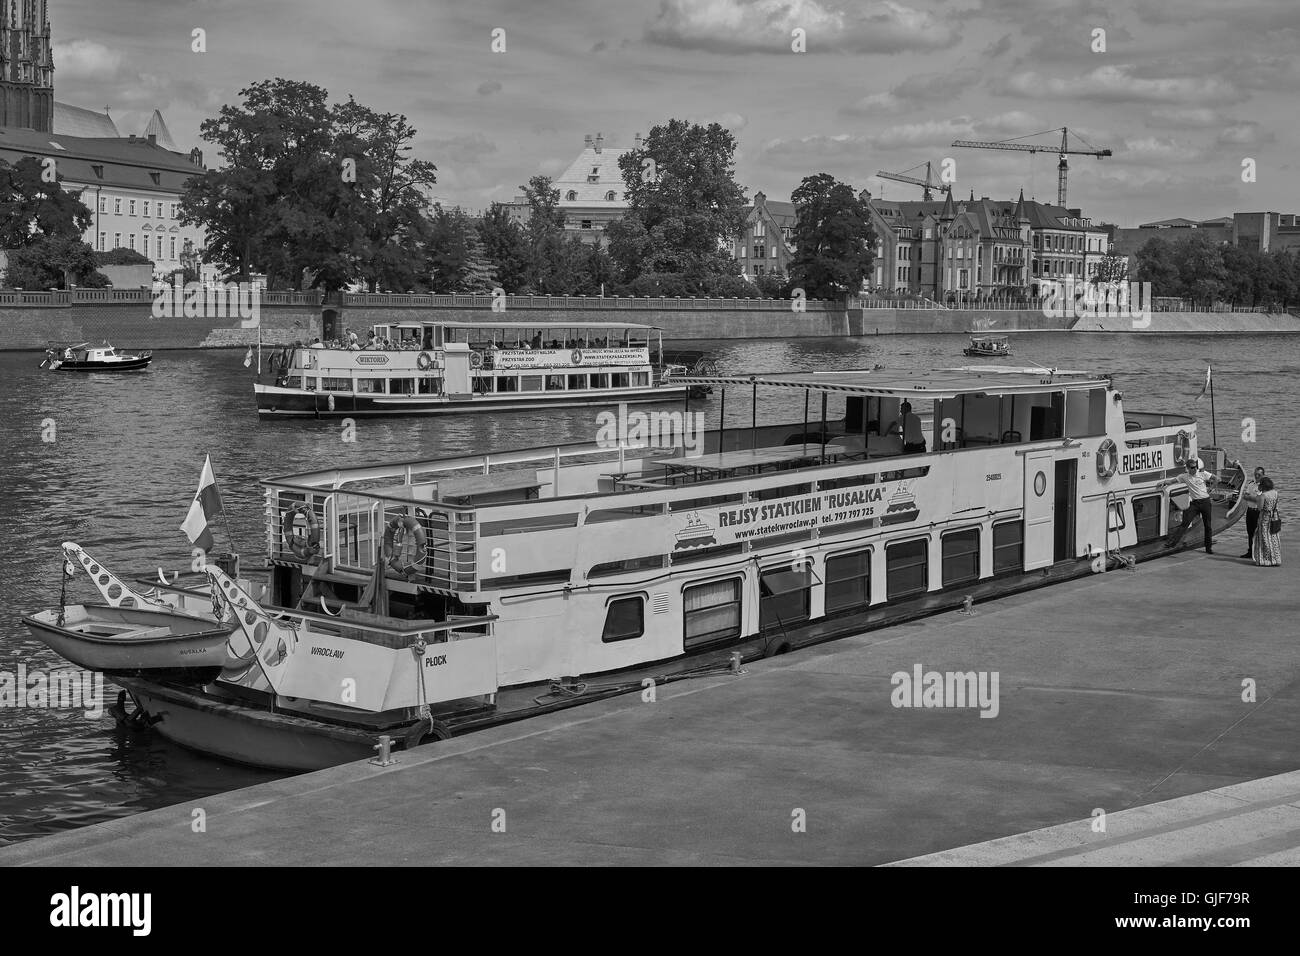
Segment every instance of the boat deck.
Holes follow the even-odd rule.
[[[975,616],[954,611],[748,665],[742,675],[719,674],[658,687],[655,704],[629,695],[427,746],[382,769],[363,761],[0,849],[0,865],[332,864],[888,863],[953,850],[948,856],[916,862],[1145,862],[1210,864],[1297,861],[1300,782],[1293,776],[1254,781],[1300,769],[1300,707],[1292,616],[1298,564],[1265,570],[1231,557],[1245,548],[1240,527],[1225,534],[1214,557],[1193,551],[975,606]],[[988,670],[1000,673],[999,714],[983,720],[974,709],[896,709],[890,704],[891,675],[919,664],[927,670]],[[220,838],[195,841],[189,826],[196,804]],[[1095,807],[1108,812],[1108,833],[1094,835],[1087,824]],[[1242,679],[1255,680],[1257,701],[1242,702]],[[792,833],[792,813],[806,812],[807,832]],[[492,832],[493,813],[503,811],[507,831]],[[963,847],[999,838],[993,848]]]

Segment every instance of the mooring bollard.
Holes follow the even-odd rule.
[[[742,656],[740,651],[733,651],[730,656],[730,669],[731,673],[736,674],[742,673]]]
[[[391,756],[392,738],[388,735],[381,735],[378,739],[378,743],[372,748],[380,752],[376,758],[371,758],[370,763],[378,766],[385,767],[398,762]]]

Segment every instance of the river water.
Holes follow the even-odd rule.
[[[161,352],[149,372],[124,376],[55,374],[38,369],[39,353],[0,353],[0,490],[0,678],[19,667],[55,669],[66,664],[27,633],[20,615],[58,603],[62,540],[75,540],[110,567],[133,574],[188,566],[190,546],[178,529],[194,493],[205,453],[212,456],[232,534],[248,564],[259,564],[265,549],[257,479],[326,466],[478,452],[595,438],[597,409],[548,410],[542,413],[359,422],[355,443],[344,443],[338,421],[258,421],[241,350]],[[1295,385],[1300,368],[1300,338],[1288,336],[1201,336],[1028,333],[1014,335],[1015,363],[1113,373],[1128,410],[1188,413],[1200,418],[1202,443],[1209,441],[1210,397],[1193,401],[1212,365],[1219,442],[1249,465],[1262,461],[1278,479],[1284,509],[1295,497],[1300,459],[1300,398]],[[279,775],[231,765],[185,751],[152,734],[117,731],[110,716],[88,719],[80,710],[0,708],[0,844],[271,780]],[[758,340],[680,343],[712,353],[723,373],[856,368],[931,369],[963,364],[964,335],[902,335],[849,339]],[[777,402],[760,395],[760,421],[800,420],[803,395],[794,392]],[[751,420],[747,389],[727,394],[726,419],[733,427]],[[716,425],[719,395],[693,404]],[[1243,419],[1254,420],[1255,443],[1243,443]],[[74,595],[94,594],[79,574]]]

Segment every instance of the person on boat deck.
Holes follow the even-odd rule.
[[[319,337],[314,337],[309,347],[313,349],[323,349],[327,346],[324,345]]]
[[[1207,554],[1212,554],[1212,506],[1207,485],[1217,483],[1217,477],[1201,469],[1201,459],[1187,459],[1185,472],[1178,476],[1176,480],[1186,485],[1189,490],[1189,507],[1183,511],[1180,527],[1166,539],[1166,546],[1173,547],[1181,540],[1196,514],[1200,515],[1203,525],[1204,547]]]
[[[1240,558],[1253,558],[1254,543],[1259,523],[1260,511],[1258,506],[1259,482],[1267,474],[1262,466],[1257,466],[1253,472],[1253,477],[1248,479],[1244,482],[1239,495],[1239,500],[1243,500],[1247,503],[1246,518],[1246,527],[1248,538],[1248,549]],[[1235,466],[1240,467],[1240,461],[1234,461]]]
[[[913,413],[911,403],[904,401],[900,407],[900,418],[889,427],[889,434],[903,437],[903,454],[924,453],[927,449],[921,422],[918,416]]]
[[[1278,494],[1271,478],[1264,476],[1259,479],[1257,485],[1258,493],[1247,499],[1253,500],[1258,509],[1260,521],[1253,543],[1251,556],[1257,566],[1268,567],[1281,567],[1280,523],[1277,531],[1272,530],[1272,522],[1278,519]]]

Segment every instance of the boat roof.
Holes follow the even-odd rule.
[[[421,328],[431,326],[440,326],[450,328],[464,328],[537,330],[545,328],[658,330],[659,326],[625,322],[563,320],[527,322],[469,321],[451,321],[445,320],[423,321],[413,321],[375,322],[375,326],[388,326],[410,328]]]
[[[674,382],[687,385],[730,386],[740,387],[755,386],[799,389],[822,392],[840,392],[872,396],[905,396],[936,399],[983,393],[1011,394],[1108,387],[1109,381],[1092,373],[1043,369],[1008,369],[984,367],[919,371],[870,370],[866,369],[819,372],[783,372],[736,376],[714,375],[687,375],[674,378]]]

